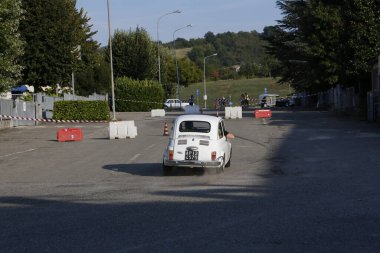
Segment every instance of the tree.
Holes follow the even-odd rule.
[[[375,0],[350,0],[336,1],[320,0],[296,1],[282,0],[277,2],[279,8],[283,11],[284,17],[277,26],[267,29],[264,35],[270,44],[267,51],[278,59],[281,64],[278,69],[282,77],[281,82],[290,82],[297,90],[314,92],[315,91],[323,91],[339,83],[348,86],[354,86],[360,83],[369,83],[371,64],[373,60],[380,52],[380,2]]]
[[[75,6],[76,0],[36,0],[32,1],[24,0],[22,1],[25,11],[25,19],[21,22],[20,29],[23,40],[26,42],[25,54],[22,59],[22,63],[25,67],[23,74],[23,81],[27,83],[35,85],[37,88],[46,85],[52,85],[59,84],[64,85],[69,83],[71,79],[71,72],[79,70],[85,66],[94,64],[94,55],[99,45],[91,39],[95,32],[91,32],[91,27],[88,23],[90,19],[86,15],[83,10],[78,11]]]
[[[97,61],[96,59],[97,64],[91,66],[83,69],[79,72],[75,74],[75,78],[76,78],[75,82],[76,90],[80,95],[87,96],[94,93],[101,94],[110,93],[111,84],[110,75],[110,67],[109,63],[105,59],[106,55],[104,50],[99,50],[97,54]]]
[[[114,71],[115,77],[127,77],[140,80],[155,78],[157,73],[156,58],[156,46],[151,39],[145,29],[137,27],[134,32],[131,30],[128,32],[121,30],[116,31],[112,38],[113,57]]]
[[[23,43],[20,38],[20,35],[18,29],[22,13],[21,6],[21,0],[2,0],[0,3],[0,92],[8,89],[19,81],[21,74],[22,66],[18,63],[19,58],[23,53]]]

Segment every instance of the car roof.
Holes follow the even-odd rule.
[[[218,124],[222,119],[219,117],[208,115],[202,115],[196,114],[198,115],[181,115],[176,118],[177,123],[178,122],[187,121],[204,121],[209,122],[212,124]]]

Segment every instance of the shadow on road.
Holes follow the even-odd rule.
[[[257,126],[254,131],[265,131],[270,148],[265,159],[266,163],[260,167],[247,164],[243,174],[228,172],[224,176],[238,176],[227,180],[232,183],[222,184],[223,180],[216,180],[217,184],[207,177],[200,180],[176,181],[177,177],[146,179],[151,184],[145,195],[140,190],[124,188],[108,192],[99,186],[97,195],[80,191],[74,196],[57,196],[53,195],[28,197],[0,197],[0,252],[275,252],[322,252],[378,252],[380,247],[380,193],[379,189],[380,165],[379,151],[380,141],[379,129],[368,125],[331,117],[328,113],[292,112],[276,113],[268,125]],[[162,177],[161,163],[146,163],[142,164],[107,164],[102,169],[144,177]],[[248,185],[239,184],[247,178],[256,178]],[[281,129],[286,126],[293,127],[289,132]]]
[[[102,169],[111,170],[115,172],[127,173],[133,175],[151,177],[163,176],[162,169],[162,164],[158,163],[150,163],[136,164],[117,164],[105,165]],[[206,174],[215,174],[215,171],[209,170],[205,170],[201,168],[174,168],[170,176],[200,176]]]
[[[103,166],[103,169],[110,170],[114,171],[115,172],[127,173],[133,175],[144,176],[148,177],[157,176],[161,176],[162,174],[161,164],[157,163],[150,163],[136,164],[132,163],[134,164],[112,164]]]

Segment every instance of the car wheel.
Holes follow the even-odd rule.
[[[228,162],[226,163],[225,167],[230,167],[231,165],[231,164],[232,150],[232,148],[230,152],[230,157]]]
[[[163,164],[162,167],[163,171],[163,175],[166,176],[168,176],[172,174],[172,168],[173,167],[167,166]]]

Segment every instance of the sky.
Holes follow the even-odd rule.
[[[184,38],[188,40],[192,38],[203,38],[206,33],[210,31],[215,34],[227,32],[254,31],[262,32],[264,27],[277,24],[277,20],[281,19],[281,12],[276,6],[276,0],[109,0],[110,6],[111,32],[113,35],[114,30],[134,30],[138,26],[147,30],[153,41],[157,41],[157,22],[158,24],[158,35],[160,40],[164,42],[169,42],[177,38]],[[108,36],[107,0],[77,0],[77,9],[83,8],[90,19],[89,24],[93,25],[92,30],[98,33],[93,37],[104,46],[107,46]],[[181,14],[175,14],[163,15],[180,9]],[[192,27],[185,27],[190,24]]]

